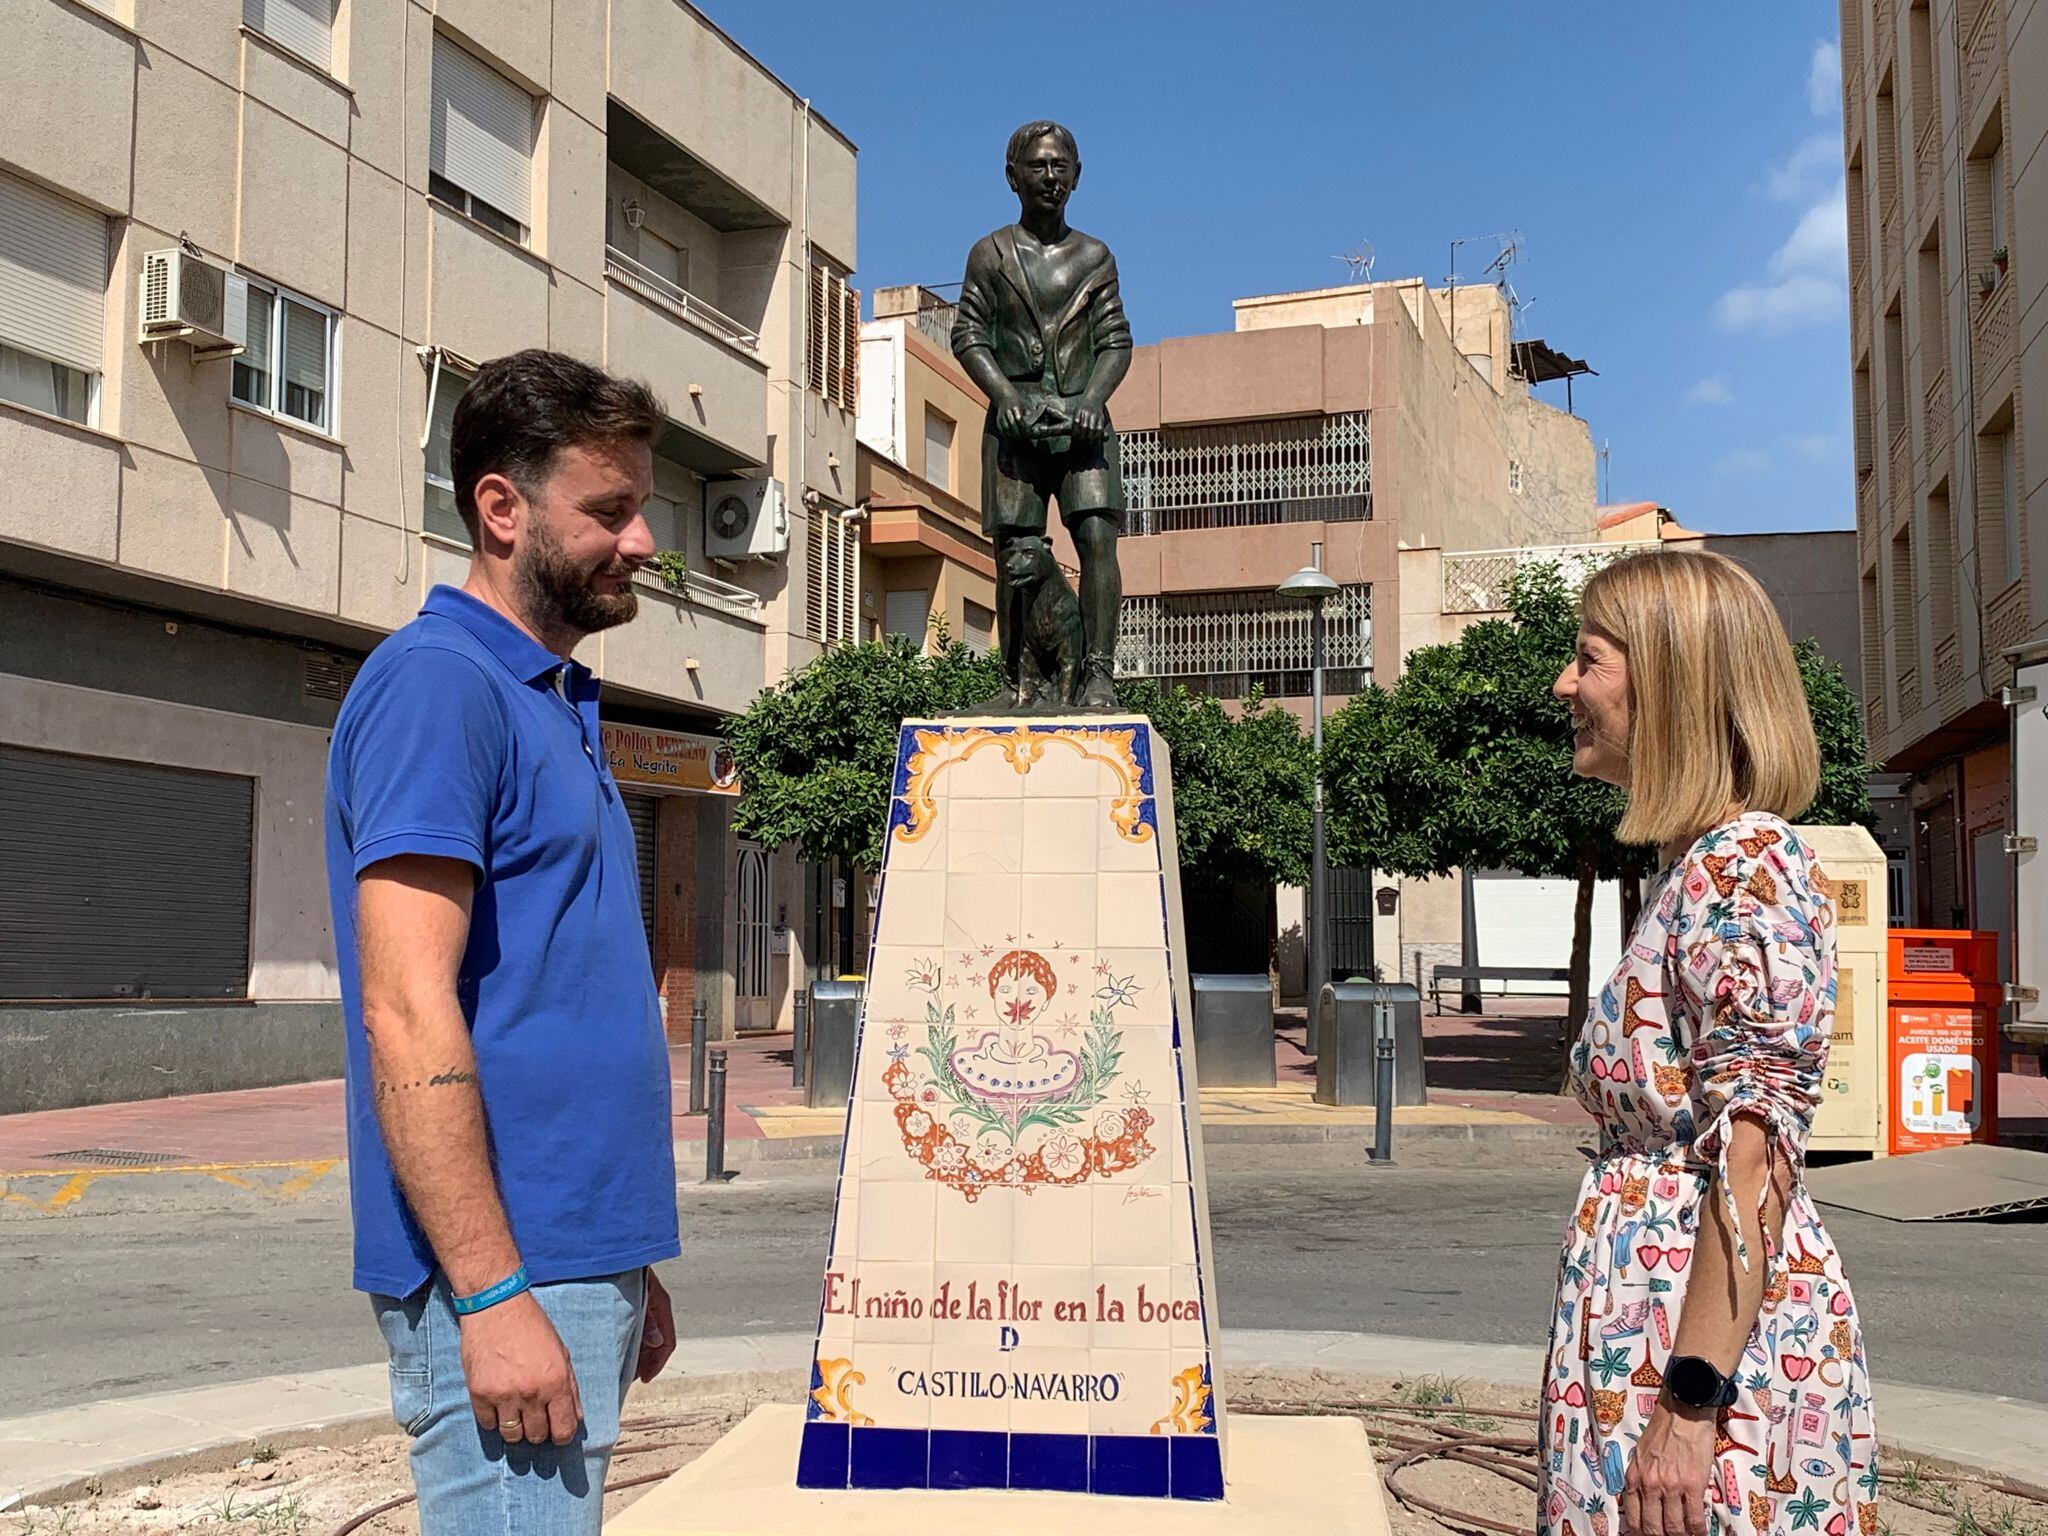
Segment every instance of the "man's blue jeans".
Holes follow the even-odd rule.
[[[533,1292],[571,1356],[584,1416],[575,1437],[565,1446],[506,1444],[494,1430],[484,1430],[475,1419],[461,1366],[459,1324],[442,1274],[409,1298],[372,1296],[372,1305],[389,1350],[392,1413],[412,1438],[410,1457],[423,1533],[447,1536],[599,1536],[604,1484],[626,1394],[637,1364],[645,1303],[645,1270],[533,1287]]]

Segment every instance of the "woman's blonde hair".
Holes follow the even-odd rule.
[[[1794,819],[1810,805],[1819,787],[1819,749],[1794,654],[1773,604],[1753,575],[1731,559],[1705,552],[1656,550],[1625,557],[1599,571],[1586,584],[1581,595],[1581,624],[1617,643],[1626,654],[1632,702],[1628,804],[1616,835],[1625,843],[1654,844],[1694,835],[1723,821],[1731,805]]]

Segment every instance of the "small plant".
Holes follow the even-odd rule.
[[[933,609],[928,614],[928,630],[935,650],[943,652],[950,646],[952,638],[948,619],[941,610]]]
[[[276,1461],[280,1454],[278,1448],[273,1444],[266,1442],[255,1447],[251,1457],[252,1461],[258,1464],[265,1464]]]
[[[654,555],[650,564],[658,578],[673,592],[680,594],[685,591],[690,568],[686,553],[676,550],[661,550]]]
[[[2009,250],[2007,246],[2001,245],[1992,250],[1992,259],[2002,274],[2006,269],[2009,263]]]
[[[1420,1407],[1454,1406],[1459,1408],[1465,1405],[1464,1381],[1439,1375],[1420,1377],[1406,1388],[1406,1400]]]

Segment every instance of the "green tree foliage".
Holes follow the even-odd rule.
[[[878,870],[899,730],[904,718],[964,709],[995,692],[999,679],[996,659],[955,643],[928,657],[901,638],[831,650],[764,693],[727,728],[744,790],[734,819],[740,834],[771,844],[795,844],[810,861],[843,859],[865,872]],[[1177,832],[1183,872],[1192,881],[1218,885],[1242,879],[1299,884],[1306,878],[1313,776],[1312,750],[1293,714],[1255,699],[1235,718],[1214,700],[1136,680],[1119,689],[1123,707],[1151,718],[1172,754]]]
[[[1577,595],[1555,565],[1525,567],[1510,587],[1509,617],[1476,622],[1453,644],[1417,649],[1393,690],[1373,689],[1352,700],[1326,727],[1325,769],[1334,862],[1413,876],[1440,875],[1460,866],[1506,869],[1534,877],[1574,878],[1580,884],[1572,955],[1572,1018],[1582,1015],[1588,989],[1591,903],[1596,880],[1650,873],[1656,850],[1619,844],[1613,835],[1624,805],[1620,790],[1573,776],[1570,721],[1550,689],[1573,653],[1577,628]],[[1823,759],[1822,790],[1803,820],[1825,824],[1868,820],[1867,750],[1858,703],[1835,666],[1809,638],[1795,648]]]

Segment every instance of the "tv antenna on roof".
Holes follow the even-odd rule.
[[[1374,248],[1370,242],[1362,240],[1349,251],[1331,257],[1347,265],[1354,283],[1369,283],[1376,259]]]

